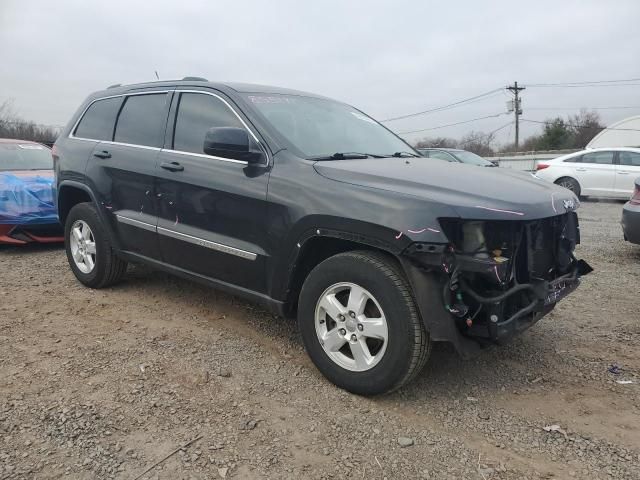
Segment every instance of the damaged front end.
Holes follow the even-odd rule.
[[[535,220],[484,220],[438,219],[449,241],[449,245],[413,243],[404,254],[422,272],[440,272],[442,279],[440,287],[442,308],[448,313],[449,321],[455,325],[455,329],[436,327],[436,337],[458,335],[464,338],[450,339],[459,350],[464,350],[465,339],[472,339],[480,344],[501,343],[528,328],[553,309],[556,303],[577,288],[581,276],[593,270],[585,261],[575,259],[573,252],[580,240],[577,214],[572,211],[561,215]]]

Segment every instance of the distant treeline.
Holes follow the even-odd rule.
[[[578,114],[569,116],[565,119],[558,117],[541,122],[542,130],[539,134],[531,136],[520,143],[518,151],[538,151],[572,149],[583,149],[593,137],[605,128],[602,124],[599,114],[594,111],[583,110]],[[415,147],[428,147],[459,148],[474,152],[482,156],[491,156],[497,153],[512,152],[516,150],[514,144],[496,145],[495,140],[495,133],[486,134],[482,132],[472,132],[459,140],[447,137],[427,138],[417,142]]]
[[[50,145],[54,143],[59,133],[59,129],[48,126],[39,125],[34,122],[25,120],[21,118],[14,113],[10,102],[6,101],[0,104],[0,138],[9,138],[34,141]]]

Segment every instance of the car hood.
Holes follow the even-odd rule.
[[[419,197],[432,202],[437,202],[453,208],[461,218],[478,219],[537,219],[561,214],[576,209],[580,202],[571,191],[539,179],[530,173],[500,168],[487,168],[459,163],[435,162],[419,158],[393,158],[377,159],[371,158],[359,160],[341,160],[316,162],[314,168],[321,175],[329,179],[355,185]]]
[[[0,224],[9,224],[13,225],[57,223],[58,219],[54,199],[54,177],[53,170],[39,170],[35,171],[0,171]]]

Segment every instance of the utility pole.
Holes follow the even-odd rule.
[[[519,117],[522,113],[521,103],[521,99],[519,96],[519,92],[525,89],[525,87],[518,87],[517,80],[513,86],[508,86],[507,89],[511,91],[514,95],[514,100],[513,109],[515,116],[515,149],[517,150],[519,147]]]

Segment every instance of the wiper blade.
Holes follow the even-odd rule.
[[[401,152],[396,152],[391,155],[391,157],[401,158],[407,156],[413,157],[420,158],[421,156],[414,153],[403,151],[399,151]]]
[[[358,159],[365,159],[370,157],[377,158],[384,158],[384,156],[375,154],[354,152],[338,152],[329,156],[317,157],[313,157],[312,160],[316,160],[320,161],[325,160],[335,160]]]

